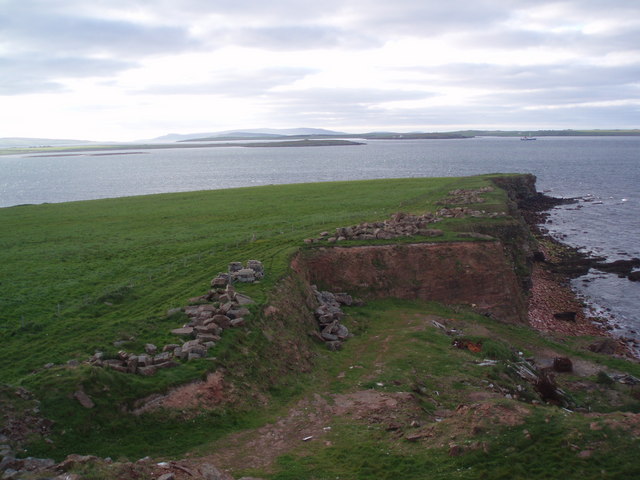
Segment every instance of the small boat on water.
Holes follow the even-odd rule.
[[[519,139],[522,141],[528,141],[537,140],[537,138],[536,137],[532,137],[527,135],[524,136]]]

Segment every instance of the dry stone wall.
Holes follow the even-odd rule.
[[[152,344],[146,344],[144,353],[137,354],[120,350],[115,358],[106,358],[103,352],[97,352],[90,358],[90,364],[113,369],[120,372],[149,376],[154,374],[160,369],[176,367],[182,362],[207,357],[210,351],[221,338],[225,329],[245,326],[246,318],[252,315],[247,306],[254,303],[251,298],[236,291],[234,284],[255,282],[264,277],[264,269],[262,263],[256,260],[249,260],[245,266],[239,262],[230,262],[227,272],[218,274],[211,282],[211,289],[205,294],[188,300],[188,306],[172,309],[166,313],[170,316],[184,311],[190,321],[175,329],[170,332],[176,336],[176,342],[165,345],[160,348]]]

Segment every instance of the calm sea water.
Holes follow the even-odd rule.
[[[640,137],[545,137],[533,142],[523,142],[516,138],[485,138],[459,140],[389,140],[369,141],[362,146],[289,148],[208,148],[138,151],[122,151],[119,155],[99,156],[87,154],[63,157],[0,156],[0,207],[31,203],[58,202],[171,192],[229,188],[256,185],[380,178],[454,176],[499,172],[528,172],[538,176],[538,188],[554,196],[585,198],[589,200],[555,209],[551,216],[550,231],[566,242],[612,259],[640,257]],[[620,334],[640,337],[640,284],[596,272],[578,280],[573,285],[594,304],[609,313],[619,325]]]

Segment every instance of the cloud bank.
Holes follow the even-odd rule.
[[[451,130],[465,128],[637,128],[640,117],[640,4],[626,0],[502,1],[365,0],[312,2],[288,0],[259,1],[255,0],[93,0],[0,0],[0,109],[17,115],[2,115],[0,129],[7,136],[51,136],[125,140],[161,135],[170,131],[206,131],[263,126],[278,127],[313,126],[349,131],[380,130]]]

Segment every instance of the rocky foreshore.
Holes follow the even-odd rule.
[[[608,319],[595,315],[592,309],[581,300],[570,285],[570,280],[586,274],[592,268],[625,276],[634,281],[637,273],[632,270],[640,266],[640,259],[635,259],[608,262],[602,257],[593,257],[559,241],[550,236],[544,225],[547,221],[549,210],[559,205],[576,202],[576,199],[555,198],[540,193],[519,203],[520,210],[538,242],[539,250],[534,257],[534,263],[532,269],[532,287],[529,300],[529,321],[532,326],[540,331],[569,336],[584,335],[602,337],[602,340],[594,342],[588,346],[590,350],[606,354],[637,358],[640,344],[636,339],[615,337],[611,332],[613,328]]]

